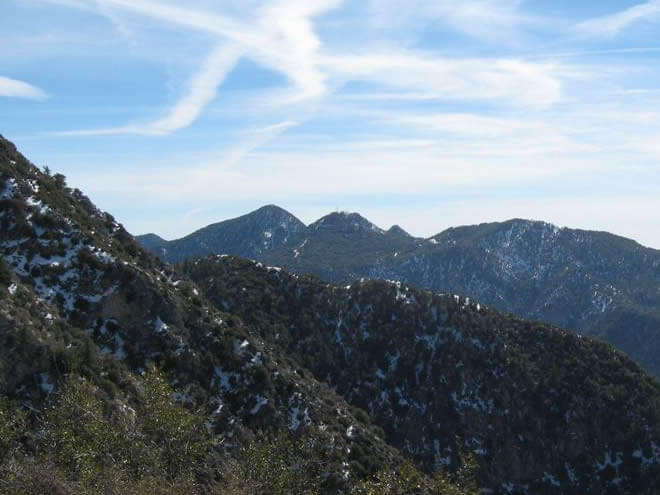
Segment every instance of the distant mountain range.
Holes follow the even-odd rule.
[[[307,226],[290,213],[270,204],[242,217],[210,225],[178,240],[167,241],[153,234],[136,237],[139,242],[166,261],[173,263],[212,253],[230,254],[254,259],[301,273],[313,274],[329,282],[345,283],[362,278],[377,278],[399,280],[421,288],[470,296],[482,303],[529,318],[545,321],[611,342],[637,360],[653,374],[660,377],[660,251],[645,247],[631,240],[608,233],[562,228],[544,222],[516,219],[504,222],[452,228],[426,239],[413,237],[396,225],[385,232],[357,213],[332,213]]]

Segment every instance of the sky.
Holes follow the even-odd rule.
[[[278,204],[308,224],[331,211],[357,211],[384,229],[396,223],[415,235],[427,237],[453,226],[518,218],[543,220],[562,226],[609,231],[660,249],[660,1],[598,0],[358,0],[4,0],[0,26],[0,132],[36,164],[64,174],[70,186],[80,188],[100,207],[110,212],[133,234],[153,232],[171,240],[213,222],[244,214],[265,204]]]

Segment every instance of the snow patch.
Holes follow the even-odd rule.
[[[236,339],[234,342],[234,352],[237,356],[241,356],[245,353],[247,346],[248,348],[249,343],[246,339],[240,342]]]
[[[434,354],[436,351],[438,343],[444,343],[444,341],[440,340],[437,333],[433,335],[415,335],[415,343],[420,342],[424,342],[427,349],[428,349]]]
[[[48,396],[52,393],[55,387],[54,384],[50,383],[50,378],[48,373],[46,372],[40,374],[40,386],[42,391]]]
[[[398,349],[395,355],[390,355],[389,362],[390,360],[389,367],[389,371],[396,371],[398,365],[398,361],[401,355],[399,350]]]
[[[81,297],[89,302],[96,303],[100,301],[104,298],[115,293],[118,288],[119,284],[115,284],[110,287],[105,291],[99,294],[91,295],[82,295]]]
[[[103,263],[107,265],[115,262],[115,257],[100,248],[96,248],[92,246],[91,249],[93,255]]]
[[[643,452],[641,448],[639,448],[632,453],[632,457],[640,459],[641,463],[647,465],[651,464],[660,463],[660,446],[652,441],[651,444],[651,457],[646,457]]]
[[[577,483],[578,479],[574,470],[570,464],[566,462],[564,465],[567,475],[568,478],[571,483],[574,487]]]
[[[233,377],[237,381],[240,377],[237,373],[224,371],[222,367],[214,367],[214,373],[215,375],[212,381],[212,386],[217,382],[219,389],[224,392],[230,391],[232,388],[230,381]]]
[[[256,415],[262,407],[268,403],[268,399],[260,395],[256,395],[256,401],[257,399],[256,405],[248,412],[252,415]]]
[[[306,426],[311,426],[312,422],[309,413],[308,407],[305,407],[301,414],[301,412],[303,397],[300,392],[296,392],[289,398],[289,403],[290,411],[289,430],[296,432],[302,422]]]
[[[554,486],[558,487],[561,486],[560,482],[556,478],[556,477],[544,471],[544,475],[542,479],[543,482],[548,482]]]
[[[160,316],[158,316],[155,325],[154,332],[159,335],[161,335],[167,333],[168,329],[169,328],[167,324],[161,320]]]
[[[11,177],[6,180],[3,190],[0,193],[0,199],[9,199],[13,198],[15,193],[16,187],[16,183],[15,178]]]
[[[434,466],[436,469],[441,467],[441,466],[445,467],[451,465],[451,456],[445,453],[444,456],[441,450],[440,445],[440,441],[436,439],[433,441],[434,445]],[[452,451],[448,447],[443,450],[448,451]]]

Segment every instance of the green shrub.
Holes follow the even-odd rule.
[[[204,416],[198,411],[190,412],[172,399],[173,391],[158,370],[150,368],[138,384],[141,400],[136,411],[120,402],[120,393],[115,384],[106,379],[101,380],[101,389],[82,377],[70,377],[46,409],[43,425],[44,434],[39,450],[39,461],[51,463],[59,474],[59,479],[74,485],[83,493],[129,493],[127,486],[194,487],[195,471],[204,462],[213,438],[204,426]]]
[[[293,439],[290,434],[282,433],[273,439],[258,443],[253,443],[242,450],[237,460],[231,467],[226,485],[226,489],[231,493],[243,489],[237,493],[247,493],[255,495],[287,495],[291,494],[312,495],[319,493],[321,486],[324,463],[323,458],[323,453],[319,451],[318,438],[313,436],[305,438]]]
[[[20,449],[20,439],[25,433],[27,424],[24,412],[15,405],[6,400],[4,397],[0,396],[0,463]]]
[[[168,481],[184,478],[192,478],[195,469],[203,460],[211,445],[211,436],[205,426],[205,416],[201,410],[189,411],[173,401],[172,396],[173,392],[162,373],[152,365],[146,372],[141,382],[141,399],[138,414],[140,427],[146,438],[148,445],[155,447],[156,459]]]
[[[99,478],[111,466],[116,464],[123,465],[128,464],[131,457],[132,439],[135,435],[128,421],[122,421],[116,417],[110,422],[104,414],[104,404],[98,393],[87,380],[78,377],[69,379],[58,393],[55,402],[47,409],[45,421],[45,441],[43,447],[47,456],[58,469],[68,474],[68,477],[86,485]]]
[[[0,284],[6,287],[10,285],[12,280],[12,275],[13,273],[10,267],[4,258],[0,256]]]

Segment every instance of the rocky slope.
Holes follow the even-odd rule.
[[[398,227],[383,231],[358,215],[334,213],[301,230],[274,249],[258,253],[237,248],[235,244],[207,243],[206,253],[225,253],[254,258],[265,263],[284,267],[298,273],[310,273],[334,283],[346,283],[363,277],[401,280],[418,287],[468,295],[486,304],[530,318],[542,320],[611,342],[639,362],[652,373],[660,377],[660,251],[644,247],[631,240],[606,233],[560,228],[542,222],[519,220],[450,229],[428,239],[413,238]],[[166,244],[178,248],[185,239]],[[180,261],[182,254],[176,258],[165,256],[166,261]]]
[[[241,316],[268,341],[277,342],[353,404],[365,409],[387,433],[387,439],[406,453],[423,461],[428,470],[454,463],[461,448],[475,453],[481,467],[481,485],[497,493],[652,493],[660,488],[660,384],[612,347],[542,323],[518,319],[456,295],[441,295],[415,289],[399,282],[363,281],[339,288],[314,278],[298,276],[256,262],[225,256],[214,256],[184,263],[183,268],[217,306]]]
[[[485,303],[532,318],[546,321],[609,341],[638,361],[656,376],[660,376],[660,251],[646,248],[633,241],[607,233],[558,228],[547,223],[513,220],[508,222],[451,229],[431,238],[425,248],[370,269],[369,276],[398,277],[421,286],[469,294]]]
[[[397,451],[383,442],[381,429],[373,426],[365,413],[348,404],[326,384],[317,380],[273,344],[266,341],[234,315],[218,311],[203,298],[194,284],[175,275],[171,268],[143,250],[112,216],[98,210],[80,191],[67,189],[63,175],[46,176],[19,154],[13,145],[0,137],[0,246],[2,281],[0,287],[0,394],[36,409],[42,407],[70,374],[85,376],[110,390],[130,391],[126,377],[143,372],[151,362],[161,366],[185,403],[204,407],[208,414],[208,425],[221,437],[220,444],[229,451],[257,432],[285,430],[296,432],[313,427],[323,431],[335,455],[325,483],[335,491],[348,487],[352,481],[377,470],[394,467],[401,459]]]

